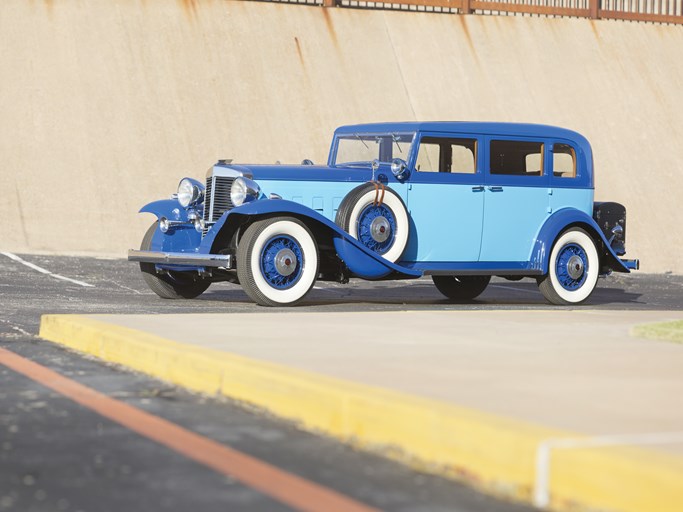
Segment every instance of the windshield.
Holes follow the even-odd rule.
[[[381,162],[389,163],[396,157],[407,161],[415,133],[400,133],[362,134],[345,134],[337,137],[334,166],[356,166],[363,167],[370,166],[373,160],[377,159]]]

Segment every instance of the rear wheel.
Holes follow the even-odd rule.
[[[548,274],[538,280],[539,289],[548,301],[557,305],[577,305],[587,300],[594,290],[597,283],[600,265],[599,255],[594,241],[585,231],[579,228],[572,228],[562,234],[555,243],[551,252]]]
[[[491,278],[490,276],[432,276],[432,280],[439,291],[448,298],[455,300],[465,301],[474,299],[481,294],[485,290],[489,283]]]
[[[211,285],[210,281],[199,278],[194,275],[187,272],[181,272],[169,271],[164,274],[157,274],[154,263],[145,263],[141,262],[140,267],[143,278],[149,288],[162,298],[167,299],[189,299],[194,298],[202,294]],[[146,251],[151,250],[151,241],[159,223],[154,223],[149,228],[143,238],[141,245],[141,250]]]
[[[319,257],[317,245],[309,229],[300,220],[289,217],[275,217],[253,223],[245,232],[237,247],[237,272],[239,280],[248,296],[260,305],[267,306],[291,306],[303,299],[313,286],[318,275]]]

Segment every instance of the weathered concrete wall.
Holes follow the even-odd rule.
[[[683,60],[675,56],[683,45],[683,27],[572,19],[466,16],[336,9],[220,0],[60,0],[3,0],[0,12],[0,250],[123,254],[137,245],[150,218],[135,213],[142,204],[171,194],[182,175],[202,177],[206,168],[219,157],[245,162],[297,162],[306,157],[324,161],[331,132],[338,124],[390,120],[492,120],[559,124],[582,132],[593,142],[597,172],[597,199],[621,201],[628,206],[629,256],[641,258],[645,272],[683,271],[682,152],[683,128]]]

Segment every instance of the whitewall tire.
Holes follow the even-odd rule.
[[[309,229],[300,220],[289,217],[277,217],[255,222],[246,230],[237,247],[237,272],[239,280],[248,296],[260,305],[269,306],[291,306],[299,302],[312,288],[318,275],[319,255],[316,243]]]
[[[596,286],[600,269],[600,258],[593,238],[581,228],[572,228],[559,236],[553,246],[549,261],[548,274],[539,280],[539,289],[550,303],[561,305],[574,305],[581,304],[589,298]]]

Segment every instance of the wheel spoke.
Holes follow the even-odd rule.
[[[586,281],[588,269],[588,258],[584,249],[576,244],[568,244],[561,249],[558,255],[556,265],[556,274],[558,281],[563,288],[569,291],[574,291],[579,289]]]
[[[365,246],[371,250],[379,254],[385,254],[392,246],[396,236],[396,221],[393,212],[385,205],[367,205],[360,213],[358,217],[357,226],[358,240]]]

